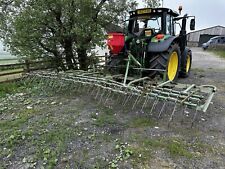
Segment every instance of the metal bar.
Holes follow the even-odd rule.
[[[141,67],[142,67],[141,63],[129,52],[129,53],[128,57],[132,60],[133,60],[135,64]]]
[[[213,98],[215,94],[215,92],[214,92],[211,94],[210,95],[206,101],[206,102],[203,107],[202,110],[204,113],[206,112],[209,106],[210,105]]]
[[[165,82],[164,82],[158,85],[157,88],[162,87],[172,82],[173,81],[167,81]]]
[[[149,77],[142,77],[144,78],[140,78],[132,81],[128,83],[127,87],[128,87],[135,83],[143,81],[149,79]]]
[[[197,86],[194,84],[192,84],[192,85],[187,88],[187,89],[183,91],[183,93],[187,93],[193,88]]]
[[[126,73],[125,73],[123,85],[125,86],[126,84],[128,74],[129,70],[130,62],[131,61],[129,55],[128,58],[126,70]]]
[[[132,68],[130,69],[139,70],[145,70],[154,71],[165,72],[167,70],[159,69],[154,69],[140,68]]]
[[[192,92],[185,98],[181,101],[181,105],[182,104],[194,94],[200,90],[198,89]],[[187,93],[186,91],[185,93]]]

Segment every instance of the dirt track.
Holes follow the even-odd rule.
[[[72,90],[67,90],[59,92],[49,89],[35,87],[32,85],[25,90],[23,89],[19,94],[9,95],[0,99],[1,107],[5,108],[0,111],[1,126],[0,131],[0,168],[55,168],[103,168],[148,169],[184,169],[188,168],[201,169],[225,169],[225,75],[223,67],[211,69],[211,65],[221,64],[218,58],[206,52],[202,53],[201,49],[193,48],[193,69],[189,78],[185,79],[179,79],[179,82],[191,84],[209,84],[217,86],[218,90],[213,100],[214,104],[210,106],[209,110],[205,113],[199,112],[198,116],[193,128],[191,128],[190,122],[195,111],[188,110],[183,118],[181,109],[176,110],[176,117],[171,125],[168,128],[168,119],[174,106],[168,106],[161,119],[156,118],[162,105],[160,102],[156,109],[150,113],[154,100],[150,102],[148,107],[142,111],[138,107],[132,110],[130,105],[125,107],[121,105],[123,98],[114,97],[101,103],[89,93],[84,95],[86,89],[76,92]],[[210,58],[210,63],[205,63],[205,57]]]

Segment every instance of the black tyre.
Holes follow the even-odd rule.
[[[111,58],[107,63],[106,68],[110,74],[114,75],[117,74],[121,74],[125,72],[125,69],[126,63],[122,57],[120,56],[115,56]]]
[[[174,43],[172,43],[168,50],[166,52],[158,53],[151,55],[148,68],[149,67],[151,69],[157,69],[149,71],[149,76],[152,78],[154,78],[159,75],[164,80],[169,80],[173,81],[177,79],[179,73],[180,63],[180,49],[178,44]],[[162,71],[163,70],[165,71]]]
[[[192,62],[192,53],[190,49],[185,49],[182,55],[181,60],[181,69],[179,75],[181,77],[185,78],[189,76],[191,70]]]

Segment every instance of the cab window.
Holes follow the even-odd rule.
[[[170,16],[172,15],[167,15],[166,20],[166,34],[174,35],[175,34],[174,31],[173,21],[173,17]]]
[[[160,16],[158,15],[145,15],[147,16],[142,16],[138,17],[134,20],[130,21],[129,28],[130,26],[129,31],[130,29],[132,33],[139,35],[146,29],[152,29],[153,31],[153,33],[157,33],[161,31],[162,27],[161,28],[162,22],[162,18],[160,14]]]

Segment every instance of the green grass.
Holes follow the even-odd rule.
[[[211,146],[200,141],[197,141],[193,143],[189,143],[182,139],[176,138],[152,138],[144,137],[140,134],[132,134],[130,137],[131,146],[131,150],[134,152],[133,159],[133,165],[136,166],[140,166],[138,165],[144,166],[148,166],[149,162],[149,159],[154,158],[155,158],[155,151],[161,150],[166,152],[171,157],[175,159],[178,158],[183,157],[189,159],[198,158],[202,156],[204,156],[205,153],[210,152],[214,152],[214,150]],[[140,156],[141,153],[141,158]]]
[[[97,126],[100,127],[102,127],[115,124],[118,123],[116,117],[114,115],[113,110],[109,108],[105,108],[105,109],[101,111],[101,112],[98,116],[94,115],[91,116],[91,117],[96,119],[97,120],[93,123]]]
[[[221,57],[221,58],[225,58],[225,50],[221,49],[211,49],[208,51],[212,52],[217,55]]]
[[[0,97],[2,97],[6,95],[7,94],[11,94],[19,91],[20,87],[21,87],[20,84],[16,83],[0,83]]]
[[[129,122],[128,126],[132,128],[138,128],[147,127],[151,127],[155,126],[156,123],[151,119],[148,117],[136,117],[131,120]]]
[[[15,156],[18,148],[26,144],[26,148],[30,148],[35,149],[35,153],[33,154],[34,158],[31,163],[31,165],[36,162],[41,160],[46,168],[53,168],[57,163],[59,159],[59,155],[63,153],[66,149],[67,142],[72,139],[76,138],[76,133],[81,130],[77,128],[67,127],[73,123],[73,118],[67,120],[63,122],[60,120],[56,120],[53,114],[47,117],[41,118],[31,123],[29,121],[33,118],[44,113],[36,110],[26,110],[24,111],[18,112],[18,117],[13,120],[2,120],[0,123],[0,149],[6,148],[8,151],[0,151],[0,158],[8,156]],[[24,160],[27,161],[30,155],[27,153]],[[50,124],[55,124],[50,128],[48,128]]]
[[[155,148],[162,148],[166,150],[172,157],[182,156],[187,158],[191,158],[193,157],[193,153],[188,150],[189,145],[183,141],[182,140],[174,139],[161,139],[157,140],[144,140],[144,145],[145,147],[149,147],[150,149]]]

